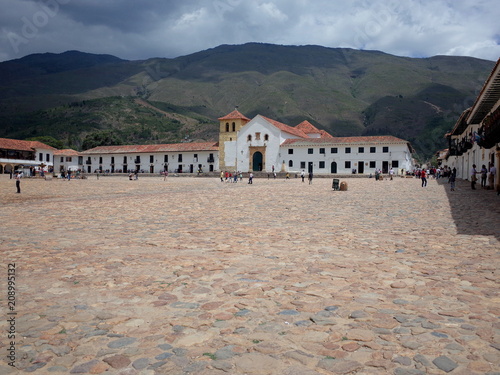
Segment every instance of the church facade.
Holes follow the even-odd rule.
[[[234,171],[249,172],[253,171],[298,173],[302,171],[318,174],[349,174],[354,173],[367,174],[374,173],[377,169],[387,174],[391,168],[399,175],[414,169],[414,162],[412,156],[412,148],[409,142],[392,136],[340,137],[334,137],[325,131],[318,129],[306,120],[293,127],[260,115],[250,119],[236,110],[219,119],[219,169],[223,171]]]

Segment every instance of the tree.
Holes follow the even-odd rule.
[[[95,147],[102,146],[120,145],[123,144],[123,140],[117,135],[111,131],[97,131],[87,134],[83,140],[82,147],[83,150],[87,150]]]
[[[32,141],[36,141],[40,142],[57,149],[63,149],[64,147],[64,143],[60,140],[53,138],[55,137],[49,136],[38,136],[36,137],[32,137],[25,140]]]

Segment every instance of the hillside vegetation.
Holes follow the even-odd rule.
[[[243,45],[225,45],[174,59],[155,58],[143,61],[125,61],[109,55],[95,55],[72,51],[61,54],[37,54],[0,64],[0,136],[18,138],[49,135],[64,141],[66,146],[79,148],[90,133],[111,130],[125,143],[154,143],[193,140],[217,140],[217,118],[233,110],[236,105],[248,117],[261,114],[294,126],[305,119],[336,136],[371,135],[392,135],[409,140],[423,159],[444,146],[443,134],[451,129],[459,114],[470,105],[493,67],[495,62],[465,57],[438,56],[424,59],[398,57],[375,51],[327,48],[319,46],[285,46],[251,43]]]

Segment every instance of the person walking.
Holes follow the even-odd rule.
[[[301,177],[303,183],[305,178],[305,173],[303,169],[301,172]]]
[[[17,193],[21,193],[20,182],[21,184],[21,174],[19,171],[17,174],[16,172],[15,179],[16,183]]]
[[[425,170],[423,169],[422,168],[420,175],[422,183],[421,187],[426,187],[427,185],[427,174]]]
[[[451,173],[450,177],[449,175],[450,191],[455,191],[456,174],[455,173]]]
[[[251,172],[250,171],[248,184],[253,184],[253,173]]]
[[[312,183],[313,177],[313,172],[311,172],[313,171],[309,172],[308,177],[309,185],[313,184]]]
[[[470,171],[471,181],[471,188],[472,190],[476,190],[475,186],[477,179],[477,173],[476,166],[474,163]]]

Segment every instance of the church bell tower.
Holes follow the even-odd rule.
[[[236,172],[236,147],[238,134],[241,128],[251,120],[246,117],[236,109],[234,111],[225,116],[219,118],[219,169],[222,171],[229,171]]]

